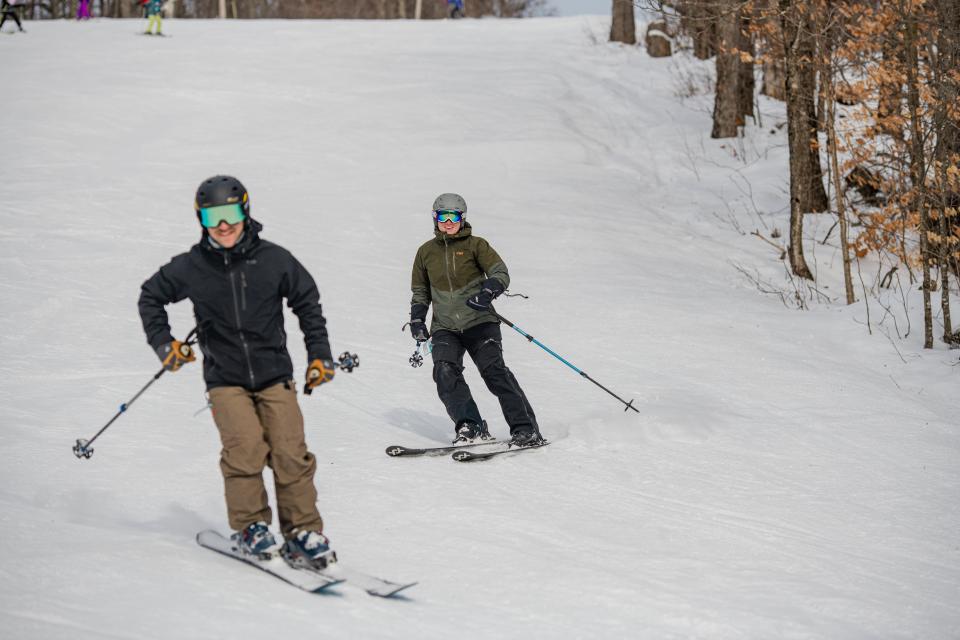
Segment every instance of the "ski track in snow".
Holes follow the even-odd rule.
[[[783,276],[773,248],[746,234],[753,228],[786,230],[786,156],[781,105],[761,99],[762,122],[738,142],[709,140],[710,96],[677,97],[683,73],[710,76],[710,63],[649,59],[643,50],[606,44],[607,21],[581,17],[514,21],[164,21],[171,40],[133,37],[141,21],[30,22],[27,35],[1,38],[0,321],[2,419],[0,509],[10,551],[0,565],[0,627],[9,638],[203,638],[270,635],[376,638],[960,638],[960,519],[955,497],[960,473],[956,352],[921,350],[919,297],[910,297],[912,332],[890,344],[891,319],[868,334],[863,306],[821,305],[800,313],[762,296],[732,266],[741,263],[771,281]],[[159,369],[135,314],[140,282],[199,236],[191,201],[198,181],[219,172],[244,180],[266,237],[287,247],[314,273],[320,287],[335,352],[357,351],[362,367],[303,400],[308,443],[318,458],[319,505],[338,555],[353,568],[420,584],[393,601],[352,591],[310,595],[196,546],[193,535],[205,527],[226,531],[216,432],[206,411],[199,365],[162,378],[96,442],[93,459],[78,462],[69,451],[76,437],[89,437]],[[429,363],[415,371],[406,364],[414,346],[400,328],[407,318],[410,260],[431,231],[428,207],[437,192],[464,193],[476,233],[489,239],[509,264],[513,290],[531,297],[498,300],[498,311],[641,409],[635,414],[505,327],[506,359],[531,399],[550,448],[468,466],[443,458],[389,459],[383,447],[445,445],[452,431],[434,392]],[[808,250],[826,294],[843,291],[836,247],[819,244],[831,221],[810,215]],[[466,374],[495,436],[508,436],[497,406],[470,364]],[[289,344],[299,376],[305,363],[296,318],[287,316]],[[194,326],[188,302],[169,309],[176,336]]]

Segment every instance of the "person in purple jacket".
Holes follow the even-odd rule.
[[[77,10],[77,20],[87,19],[91,19],[90,6],[90,0],[79,0]]]

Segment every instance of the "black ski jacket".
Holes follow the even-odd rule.
[[[231,249],[214,248],[206,235],[186,253],[177,256],[142,284],[138,307],[148,343],[155,350],[173,340],[164,306],[188,298],[193,302],[198,331],[198,343],[203,355],[204,378],[208,389],[223,386],[238,386],[255,391],[292,378],[293,368],[286,346],[282,301],[286,297],[289,306],[298,317],[305,339],[308,361],[332,359],[326,326],[315,282],[305,268],[286,249],[258,237],[263,226],[251,219],[243,238]]]

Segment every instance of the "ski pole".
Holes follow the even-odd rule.
[[[165,373],[166,368],[161,368],[133,397],[127,402],[122,404],[117,412],[93,437],[88,440],[82,439],[77,439],[72,451],[78,459],[89,459],[95,451],[89,446],[114,422],[155,382]],[[196,326],[187,336],[184,343],[188,345],[195,344],[193,338],[197,331]]]
[[[424,358],[421,352],[421,347],[424,343],[424,341],[416,340],[416,348],[413,354],[408,360],[408,362],[413,368],[417,368],[422,366]]]
[[[424,354],[428,354],[432,352],[432,343],[430,337],[426,340],[416,340],[416,348],[413,354],[408,360],[408,362],[413,368],[417,368],[423,365],[424,358]]]
[[[625,405],[624,411],[631,409],[639,414],[639,410],[633,406],[634,399],[628,402],[595,380],[586,373],[561,356],[507,319],[494,311],[494,315],[501,321],[509,326],[531,342],[540,347],[580,375],[602,389]]]
[[[430,337],[424,340],[416,339],[416,347],[414,352],[407,361],[414,369],[422,366],[424,358],[423,359],[424,348],[428,354],[432,348],[430,345]],[[401,327],[401,331],[403,331],[412,323],[408,322]]]

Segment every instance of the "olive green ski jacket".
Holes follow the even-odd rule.
[[[412,305],[433,305],[433,314],[430,328],[431,332],[443,329],[460,332],[485,322],[498,322],[498,318],[490,311],[479,311],[466,306],[467,299],[481,291],[483,281],[488,278],[496,278],[506,290],[510,281],[506,265],[497,253],[485,239],[472,235],[471,225],[465,221],[458,234],[448,235],[436,228],[434,238],[424,243],[417,251],[412,270]]]

